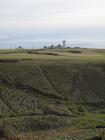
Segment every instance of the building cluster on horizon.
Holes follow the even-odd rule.
[[[66,48],[67,47],[66,44],[66,40],[64,40],[63,39],[62,44],[59,44],[55,46],[55,45],[46,46],[42,47],[45,49],[48,48],[52,48],[50,49],[55,48]]]

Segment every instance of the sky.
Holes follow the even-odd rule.
[[[64,39],[73,40],[96,40],[94,41],[101,40],[105,40],[105,0],[0,0],[0,46],[11,41],[26,41],[24,42],[35,40],[39,41],[48,40],[60,40]]]

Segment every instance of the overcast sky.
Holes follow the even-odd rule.
[[[103,40],[105,36],[105,0],[0,0],[0,40],[2,40],[12,38],[20,38],[25,39],[33,37],[41,39],[42,38],[72,38],[77,39],[81,38],[90,39],[98,39],[98,38]]]

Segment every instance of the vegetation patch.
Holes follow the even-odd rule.
[[[81,51],[77,50],[71,50],[68,52],[73,53],[83,53]]]
[[[48,55],[57,56],[59,54],[50,52],[45,52],[41,51],[43,52],[39,51],[29,51],[26,53],[31,54],[35,54]]]
[[[15,59],[1,59],[0,62],[3,63],[14,63],[21,62],[19,60]]]
[[[98,54],[88,49],[84,50],[79,50],[80,52],[70,54],[71,49],[62,49],[60,50],[54,49],[52,50],[39,50],[39,55],[33,54],[27,53],[26,49],[24,53],[12,54],[0,54],[0,117],[0,121],[1,135],[3,134],[2,129],[8,135],[24,135],[30,133],[35,133],[43,130],[44,131],[61,130],[59,129],[71,128],[75,127],[79,129],[86,130],[87,135],[89,129],[93,130],[97,129],[99,130],[104,129],[105,125],[105,65],[103,60],[105,60],[104,56],[98,53]],[[78,135],[72,136],[70,130],[70,136],[67,132],[67,137],[58,135],[60,136],[56,137],[55,135],[55,139],[67,139],[74,138],[79,139]],[[96,56],[93,63],[91,54]],[[52,56],[56,54],[60,57]],[[5,60],[2,58],[6,56]],[[91,136],[94,137],[95,133]],[[33,61],[27,61],[31,59]]]

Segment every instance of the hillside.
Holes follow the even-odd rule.
[[[68,128],[76,127],[81,129],[82,128],[95,128],[99,126],[105,126],[104,114],[105,112],[105,64],[104,62],[105,58],[104,54],[104,50],[93,50],[80,49],[76,50],[70,49],[60,50],[44,50],[32,51],[26,50],[23,52],[1,52],[0,57],[0,130],[2,130],[8,135],[19,135],[35,132],[39,130],[48,130]],[[93,54],[94,58],[91,58]]]

